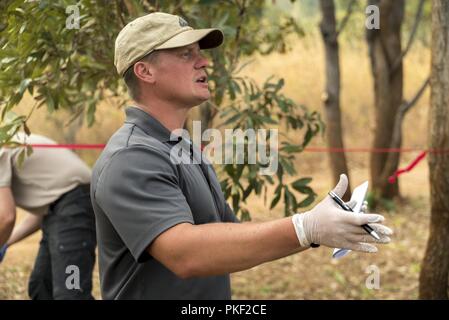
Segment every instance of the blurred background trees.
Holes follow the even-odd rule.
[[[325,49],[326,83],[322,98],[323,100],[326,117],[327,133],[327,143],[330,149],[328,153],[332,170],[334,183],[337,184],[341,173],[345,173],[350,178],[344,149],[343,134],[340,105],[340,81],[341,77],[340,68],[340,57],[338,37],[345,27],[352,13],[353,8],[356,4],[355,0],[350,1],[345,15],[341,22],[337,25],[336,16],[335,0],[320,0],[321,16],[320,29]],[[350,197],[351,183],[343,199],[348,200]]]
[[[404,23],[405,1],[401,0],[396,1],[374,0],[369,0],[367,4],[377,6],[380,11],[380,23],[382,27],[378,29],[367,29],[366,34],[374,83],[376,124],[373,145],[373,149],[400,149],[402,145],[402,121],[406,113],[420,97],[428,83],[427,79],[411,103],[404,101],[403,94],[404,79],[403,70],[403,61],[412,46],[423,12],[424,0],[420,0],[416,8],[416,14],[405,47],[402,43],[402,27]],[[375,202],[379,199],[392,199],[400,195],[398,181],[389,182],[388,179],[398,168],[400,156],[400,152],[373,152],[371,158],[371,177]]]
[[[392,1],[372,0],[367,3],[379,7],[381,28],[377,29],[367,29],[367,39],[374,83],[376,124],[373,145],[374,148],[389,148],[393,131],[395,115],[403,99],[403,79],[402,60],[401,56],[402,52],[402,38],[401,29],[403,21],[405,4],[404,0]],[[396,157],[392,167],[384,174],[384,169],[389,153],[381,153],[373,152],[371,158],[371,178],[374,190],[373,190],[376,197],[392,198],[399,195],[399,191],[397,181],[391,184],[386,180],[398,167],[398,157]]]

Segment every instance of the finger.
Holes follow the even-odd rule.
[[[343,246],[345,249],[349,249],[354,251],[370,253],[374,253],[378,251],[377,247],[371,244],[366,243],[348,242]]]
[[[374,224],[369,224],[369,225],[374,231],[380,235],[385,235],[389,236],[393,234],[393,230],[381,224],[373,223]],[[354,232],[357,234],[362,234],[367,232],[362,228],[357,228],[358,232]]]
[[[358,236],[367,234],[367,233],[361,226],[357,225],[350,224],[346,226],[345,225],[344,234],[345,238],[349,238],[350,235]]]
[[[391,242],[391,240],[388,236],[384,235],[381,235],[379,240],[373,237],[373,236],[369,234],[365,231],[365,234],[351,234],[347,235],[346,239],[351,242],[356,243],[354,242],[361,243],[375,243],[386,244],[390,242]]]
[[[343,217],[348,223],[360,226],[364,224],[373,223],[377,223],[382,222],[385,220],[383,216],[378,214],[361,214],[347,213],[346,211],[346,213]]]
[[[343,197],[344,193],[345,194],[348,184],[348,179],[346,175],[341,173],[340,178],[338,183],[332,191],[338,195],[339,197]]]

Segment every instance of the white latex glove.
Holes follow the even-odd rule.
[[[310,211],[300,214],[295,214],[292,219],[299,242],[304,247],[310,246],[312,243],[324,245],[333,248],[344,248],[356,251],[369,252],[377,252],[377,247],[369,243],[387,243],[391,241],[388,235],[392,235],[392,230],[379,223],[384,221],[384,217],[378,214],[356,214],[342,210],[329,195]],[[339,196],[342,197],[346,191],[348,184],[348,180],[345,174],[341,174],[339,182],[333,191]],[[368,224],[380,235],[380,240],[376,240],[364,230],[360,225]]]

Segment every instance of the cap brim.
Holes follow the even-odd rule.
[[[165,42],[161,45],[155,48],[155,50],[168,49],[181,47],[189,45],[198,42],[201,49],[209,49],[217,47],[221,45],[224,37],[222,31],[218,29],[213,28],[209,29],[203,29],[191,30],[185,31],[176,35]]]

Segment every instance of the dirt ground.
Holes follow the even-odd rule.
[[[331,259],[331,249],[323,247],[291,256],[241,272],[232,275],[233,299],[416,299],[418,295],[418,281],[421,261],[424,253],[428,234],[429,206],[427,174],[427,165],[424,161],[414,171],[402,177],[400,184],[404,199],[390,212],[382,212],[386,218],[386,223],[394,229],[395,233],[392,244],[381,246],[379,252],[375,254],[352,253],[340,260]],[[41,234],[37,233],[28,239],[10,248],[0,268],[0,299],[27,299],[27,283],[38,247]],[[264,221],[282,217],[282,207],[269,212],[260,199],[251,199],[248,204],[257,214],[253,216],[253,221]],[[319,195],[325,194],[330,184],[326,170],[314,176],[313,186]],[[366,285],[367,279],[370,275],[369,270],[373,264],[380,270],[380,289],[368,289]],[[354,169],[352,176],[354,185],[363,181],[367,176],[367,171]],[[98,273],[97,267],[94,276],[94,296],[100,299]],[[23,218],[24,212],[19,212],[19,219]]]

